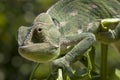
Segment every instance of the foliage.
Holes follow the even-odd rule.
[[[115,72],[116,76],[120,79],[120,70],[118,69],[116,69]]]
[[[27,26],[32,24],[33,20],[39,13],[44,12],[56,1],[54,0],[0,0],[0,46],[1,44],[0,49],[0,80],[28,80],[29,76],[30,73],[33,68],[34,65],[33,62],[31,62],[25,59],[20,56],[17,50],[18,47],[16,38],[17,30],[21,25],[25,25]]]

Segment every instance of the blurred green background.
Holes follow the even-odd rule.
[[[53,4],[58,0],[0,0],[0,80],[28,80],[29,75],[34,65],[34,63],[29,61],[25,59],[20,56],[17,50],[18,46],[16,38],[17,30],[21,25],[30,26],[35,17],[42,12],[44,12]]]
[[[32,70],[35,63],[32,62],[25,59],[20,56],[17,50],[18,46],[16,38],[17,30],[21,25],[30,26],[35,17],[42,12],[44,12],[53,4],[58,0],[0,0],[0,80],[28,80],[30,73]],[[120,47],[119,43],[116,43],[117,48],[119,49]],[[116,64],[118,64],[117,61]],[[120,64],[118,65],[119,67],[120,65]],[[114,65],[115,67],[115,64]]]

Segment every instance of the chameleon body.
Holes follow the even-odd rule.
[[[120,0],[60,0],[54,5],[45,13],[42,13],[36,17],[31,27],[27,27],[21,26],[18,30],[18,35],[19,53],[24,57],[30,60],[41,63],[52,62],[57,65],[57,63],[60,67],[62,65],[67,66],[79,56],[84,54],[94,43],[94,42],[99,41],[103,43],[108,44],[116,41],[120,39]],[[60,55],[65,55],[59,58],[58,58]]]

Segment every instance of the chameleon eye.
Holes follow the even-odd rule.
[[[38,32],[41,32],[43,30],[40,28],[38,28]]]

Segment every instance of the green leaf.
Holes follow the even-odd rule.
[[[120,80],[120,70],[119,69],[115,69],[115,73],[116,75]]]

